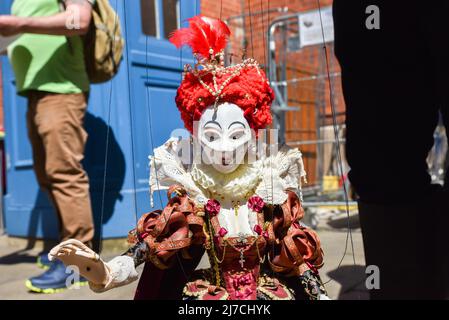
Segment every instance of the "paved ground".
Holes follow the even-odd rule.
[[[347,235],[344,221],[337,222],[338,219],[331,219],[335,224],[327,224],[318,231],[325,253],[325,265],[321,272],[323,281],[327,282],[326,287],[331,298],[336,299],[367,299],[368,295],[364,287],[364,257],[360,229],[354,229],[352,235],[354,246],[354,255],[349,240],[346,255],[342,261]],[[35,263],[35,256],[39,252],[35,249],[27,250],[11,243],[6,236],[0,236],[0,299],[28,299],[37,300],[60,299],[132,299],[137,282],[102,294],[97,294],[90,291],[88,287],[83,287],[77,290],[66,290],[65,292],[51,295],[36,294],[28,292],[24,284],[25,279],[30,276],[38,275],[41,271]],[[104,255],[106,260],[112,257],[113,253]],[[357,264],[354,265],[353,258]],[[342,264],[338,267],[341,260]]]

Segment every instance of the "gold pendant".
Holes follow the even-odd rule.
[[[240,206],[240,202],[238,201],[235,205],[234,202],[233,202],[235,217],[239,216],[238,215],[239,208]]]

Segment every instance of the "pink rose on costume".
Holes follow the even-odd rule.
[[[212,217],[218,215],[219,211],[220,213],[221,206],[219,202],[217,200],[213,199],[209,199],[205,207],[206,212]]]
[[[221,227],[218,233],[220,237],[224,237],[228,232],[225,228]]]
[[[267,231],[263,231],[262,234],[263,237],[268,240],[269,239],[269,235]]]
[[[257,225],[254,226],[254,231],[259,235],[261,235],[263,230],[261,226],[257,224]]]
[[[253,211],[257,212],[261,212],[265,204],[262,198],[258,196],[254,196],[249,199],[247,204],[249,208]]]

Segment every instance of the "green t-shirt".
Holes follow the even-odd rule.
[[[35,90],[66,94],[73,93],[79,93],[89,91],[89,82],[85,67],[82,39],[78,36],[74,36],[70,38],[70,44],[65,36],[44,35],[36,34],[24,34],[8,47],[8,55],[15,73],[17,90],[19,94],[26,94],[26,90]],[[13,15],[25,17],[36,16],[50,16],[60,12],[60,6],[58,0],[14,0],[11,11]]]

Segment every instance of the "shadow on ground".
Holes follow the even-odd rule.
[[[365,300],[369,299],[369,295],[368,291],[365,286],[365,281],[366,277],[365,272],[365,267],[361,265],[345,265],[338,268],[334,270],[328,272],[327,275],[333,281],[338,282],[341,286],[341,288],[336,299],[341,300]]]
[[[27,248],[20,250],[11,253],[4,256],[0,257],[0,265],[11,265],[21,263],[35,263],[37,258],[35,254],[31,254],[29,253]]]

